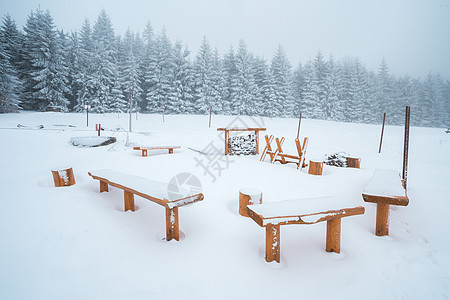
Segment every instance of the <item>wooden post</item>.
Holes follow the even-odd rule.
[[[280,225],[267,225],[266,228],[266,261],[269,262],[275,261],[280,262]]]
[[[361,160],[360,158],[348,157],[347,158],[347,166],[350,168],[358,168],[358,169],[360,168],[360,164]]]
[[[125,190],[124,191],[124,209],[125,211],[132,210],[130,211],[135,211],[134,196],[134,194]]]
[[[169,148],[169,150],[168,148],[169,154],[173,154],[173,148]]]
[[[261,204],[262,202],[262,193],[260,190],[252,188],[241,188],[239,192],[239,214],[246,217],[249,217],[247,209],[247,205],[257,204]]]
[[[299,121],[298,126],[297,139],[299,139],[300,126],[301,124],[302,113],[300,111]]]
[[[383,137],[385,124],[386,112],[385,112],[383,117],[383,121],[381,135],[379,149],[379,153],[381,153],[381,150]]]
[[[385,203],[381,203],[379,202],[377,203],[376,222],[376,235],[379,236],[385,236],[389,235],[389,223],[390,205]]]
[[[410,118],[410,106],[406,106],[405,119],[405,125],[404,142],[403,163],[403,173],[402,171],[403,186],[406,190],[407,184],[407,174],[408,158],[409,138]]]
[[[75,179],[74,174],[72,168],[66,168],[68,169],[56,170],[51,170],[54,182],[55,187],[70,186],[75,184]]]
[[[210,107],[209,122],[209,129],[211,125],[211,120],[212,108],[212,104]]]
[[[103,192],[107,192],[109,191],[108,187],[108,183],[100,180],[100,193]]]
[[[148,155],[148,149],[143,149],[142,147],[141,151],[142,149],[142,156],[145,157]]]
[[[308,173],[308,174],[315,175],[322,175],[323,169],[323,161],[314,161],[310,160],[309,168]]]
[[[228,138],[229,134],[228,130],[225,130],[225,155],[228,155],[229,151],[228,144]]]
[[[341,229],[341,218],[335,218],[337,219],[332,219],[327,221],[327,225],[326,244],[326,251],[329,252],[334,252],[339,254],[340,252]]]
[[[162,104],[162,118],[163,122],[165,122],[164,117],[164,104]]]
[[[259,154],[259,131],[257,130],[255,130],[256,142],[256,154]]]
[[[174,207],[173,209],[166,207],[166,240],[169,241],[173,239],[174,239],[179,242],[179,228],[178,207]]]

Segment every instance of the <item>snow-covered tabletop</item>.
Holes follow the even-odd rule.
[[[394,170],[376,169],[364,190],[363,194],[375,196],[400,197],[406,197],[406,192],[402,185],[400,176],[398,172]]]
[[[249,209],[258,215],[263,219],[262,225],[275,224],[289,221],[309,223],[315,223],[321,218],[334,213],[329,211],[335,211],[345,209],[352,209],[359,206],[357,204],[335,197],[328,196],[324,197],[308,198],[303,199],[287,200],[276,202],[251,205],[248,206]]]

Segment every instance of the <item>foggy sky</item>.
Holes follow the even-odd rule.
[[[49,9],[56,27],[65,31],[79,30],[85,17],[89,19],[92,27],[103,7],[111,18],[116,34],[124,34],[127,28],[142,33],[146,23],[150,20],[155,32],[159,32],[164,26],[170,39],[174,42],[178,39],[187,45],[195,56],[202,39],[205,35],[213,47],[217,47],[221,54],[227,53],[232,45],[236,50],[240,38],[245,41],[250,52],[270,60],[279,44],[283,47],[293,67],[302,62],[314,57],[319,49],[327,58],[331,53],[336,59],[348,56],[358,57],[369,70],[377,71],[383,56],[387,61],[391,71],[395,76],[408,75],[416,77],[424,77],[430,72],[440,72],[445,78],[450,79],[450,0],[285,0],[220,0],[149,0],[145,1],[131,0],[120,1],[94,0],[62,1],[46,0],[0,0],[0,15],[10,14],[21,29],[30,12],[39,7],[43,10]]]

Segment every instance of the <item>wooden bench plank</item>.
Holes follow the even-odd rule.
[[[125,190],[131,193],[170,208],[186,205],[203,200],[203,196],[200,192],[187,197],[179,198],[175,195],[168,193],[169,188],[169,184],[156,181],[137,176],[122,173],[106,169],[104,170],[89,171],[88,174],[95,179],[100,180],[102,186],[102,182],[103,182],[120,189]],[[171,189],[180,191],[176,194],[187,195],[192,193],[185,189],[183,189],[177,186]]]

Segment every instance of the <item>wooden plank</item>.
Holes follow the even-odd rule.
[[[102,193],[102,185],[104,186],[106,184],[106,191],[108,191],[108,184],[115,187],[141,197],[166,207],[177,207],[190,204],[196,202],[203,200],[204,198],[203,194],[200,193],[183,198],[170,201],[166,199],[160,199],[143,193],[114,182],[110,181],[106,178],[99,177],[92,174],[88,172],[89,175],[95,179],[100,180],[100,189]]]
[[[217,128],[217,131],[266,131],[266,128]]]
[[[253,211],[251,204],[247,208],[249,217],[253,219],[256,223],[262,227],[265,227],[269,225],[280,225],[303,224],[313,224],[338,218],[346,217],[355,215],[364,214],[365,208],[361,206],[349,208],[345,208],[337,210],[332,210],[302,215],[286,215],[266,218]]]
[[[363,193],[362,195],[363,199],[365,202],[378,203],[388,204],[392,205],[407,206],[409,203],[409,199],[405,194],[404,198],[403,196],[386,196],[372,195]]]

